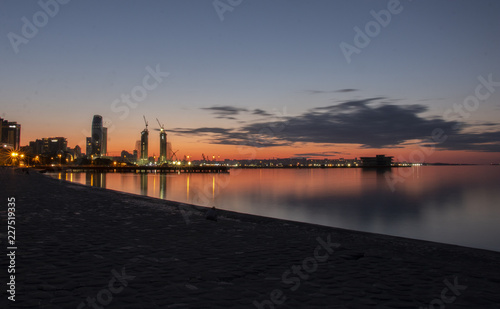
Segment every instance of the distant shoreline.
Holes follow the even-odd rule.
[[[47,172],[51,173],[64,172],[76,173],[81,172],[85,172],[122,173],[128,173],[132,172],[137,173],[148,173],[153,172],[158,173],[172,173],[183,172],[191,173],[188,169],[181,168],[168,170],[153,166],[149,166],[130,168],[111,167],[103,166],[35,166],[37,167],[29,167],[43,173]],[[231,166],[224,171],[215,170],[208,173],[225,173],[231,170],[244,169],[355,169],[378,170],[386,170],[402,168],[409,168],[413,166],[331,166],[241,166],[235,167]],[[469,164],[447,163],[427,163],[420,166],[498,166],[499,164]],[[196,174],[200,172],[192,172]]]

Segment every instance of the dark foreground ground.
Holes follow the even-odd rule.
[[[500,253],[489,251],[346,230],[220,211],[217,222],[205,220],[206,209],[177,203],[62,182],[34,172],[28,175],[5,168],[0,168],[1,225],[0,230],[2,255],[0,265],[2,290],[0,308],[421,308],[500,308]],[[10,261],[7,239],[7,197],[16,198],[15,207],[16,250],[15,255],[15,302],[9,301],[8,268]]]

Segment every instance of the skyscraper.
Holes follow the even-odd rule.
[[[90,138],[90,152],[88,148],[89,146],[89,138],[87,138],[87,150],[86,155],[89,156],[99,157],[107,155],[107,128],[103,127],[103,123],[102,116],[98,115],[94,115],[92,123],[91,132],[92,136]]]
[[[154,129],[160,131],[160,155],[158,159],[158,163],[161,164],[166,163],[167,159],[167,135],[164,128],[164,125],[160,123],[160,122],[157,117],[156,119],[158,123],[159,127],[160,128]]]
[[[103,135],[103,127],[102,116],[98,115],[94,115],[92,123],[91,131],[92,137],[91,135],[92,141],[92,148],[91,155],[96,156],[100,156],[102,151]]]
[[[160,155],[159,160],[158,160],[160,164],[165,163],[167,160],[166,153],[167,155],[167,135],[162,129],[160,132]]]
[[[149,134],[147,128],[141,132],[141,142],[140,163],[143,164],[147,164],[148,160],[148,136]]]
[[[2,145],[5,149],[5,147],[11,148],[15,150],[19,150],[20,146],[20,139],[21,125],[16,122],[10,122],[1,118],[0,119],[0,137]]]

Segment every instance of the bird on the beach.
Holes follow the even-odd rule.
[[[214,206],[210,209],[209,209],[206,215],[206,219],[208,220],[217,221],[217,215],[215,206]]]

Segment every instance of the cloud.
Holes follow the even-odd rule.
[[[341,154],[345,154],[347,153],[332,151],[323,151],[325,152],[320,152],[302,153],[298,153],[294,154],[294,156],[305,157],[326,157],[333,156]]]
[[[436,147],[449,150],[467,150],[471,151],[492,152],[500,152],[500,132],[498,131],[496,132],[470,133],[466,134],[458,134],[448,135],[445,141],[441,144]]]
[[[500,152],[500,131],[491,132],[494,123],[483,123],[490,128],[490,132],[465,132],[471,125],[455,121],[448,121],[435,117],[423,117],[422,114],[428,111],[428,107],[420,104],[406,105],[389,104],[386,98],[376,97],[362,100],[352,100],[333,105],[312,108],[296,116],[290,116],[275,120],[246,123],[234,128],[211,128],[207,127],[191,129],[177,129],[172,131],[178,134],[206,136],[206,141],[213,144],[240,145],[248,145],[256,147],[289,146],[299,143],[328,144],[352,144],[359,145],[364,148],[402,148],[419,141],[423,145],[428,145],[434,130],[439,129],[446,133],[447,139],[435,147],[440,149]],[[227,116],[246,111],[255,114],[266,114],[258,108],[252,111],[226,106],[206,109],[222,112]],[[326,155],[321,153],[315,154]]]
[[[199,109],[211,111],[215,115],[217,119],[224,119],[237,120],[236,116],[240,114],[249,112],[253,115],[266,116],[272,116],[274,115],[263,110],[258,108],[251,110],[243,108],[225,105],[227,106],[222,106],[204,107]]]
[[[340,93],[353,92],[358,91],[358,89],[346,88],[344,89],[340,89],[335,91],[335,92]]]
[[[275,136],[292,143],[299,142],[309,143],[348,144],[359,144],[367,148],[377,148],[394,147],[409,140],[428,138],[435,128],[440,128],[447,132],[453,133],[457,130],[452,127],[457,123],[436,119],[428,119],[417,116],[427,110],[427,106],[419,105],[400,105],[378,104],[373,107],[373,102],[381,100],[381,98],[372,98],[363,100],[349,101],[340,104],[323,107],[314,108],[298,116],[286,120],[284,124],[287,128]],[[263,127],[273,125],[272,122],[247,125],[244,129],[249,132],[254,132]]]
[[[242,108],[231,106],[215,106],[211,107],[205,107],[200,109],[205,110],[213,111],[211,112],[214,114],[218,116],[215,118],[222,119],[230,119],[232,120],[237,119],[234,116],[239,114],[241,112],[247,112],[248,110],[244,108]]]
[[[186,128],[180,128],[165,130],[165,131],[183,135],[188,135],[192,134],[196,135],[200,134],[201,135],[216,133],[214,134],[226,134],[228,133],[232,130],[218,127],[201,127],[199,128],[192,129]]]
[[[316,94],[335,93],[342,93],[353,92],[358,91],[358,89],[348,88],[343,88],[345,89],[331,90],[306,90],[305,92],[312,95]]]
[[[252,114],[256,115],[267,116],[273,116],[273,114],[271,114],[261,109],[254,109],[252,113]]]
[[[314,95],[315,94],[321,94],[328,93],[332,93],[332,91],[315,90],[314,90],[305,90],[306,93]]]
[[[286,141],[278,140],[275,138],[255,132],[248,132],[237,129],[231,129],[216,127],[203,127],[199,128],[180,128],[165,130],[178,135],[185,135],[204,136],[203,141],[213,144],[228,145],[233,145],[250,146],[260,148],[264,147],[283,146],[292,144]]]

